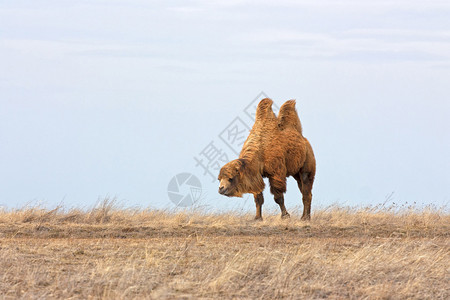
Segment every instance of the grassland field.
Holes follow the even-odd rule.
[[[113,203],[106,201],[96,208],[85,210],[57,208],[53,210],[34,208],[26,208],[15,210],[0,210],[0,299],[325,299],[450,299],[450,216],[448,211],[440,209],[398,209],[382,207],[362,208],[331,207],[314,210],[310,222],[300,221],[300,209],[292,210],[290,219],[282,220],[277,212],[265,212],[263,221],[252,221],[252,214],[234,212],[218,213],[196,210],[180,212],[155,210],[116,208]]]

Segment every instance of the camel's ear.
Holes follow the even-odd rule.
[[[236,170],[239,175],[242,176],[244,171],[246,167],[246,161],[243,159],[238,159],[238,163],[239,162],[237,166],[236,165]]]

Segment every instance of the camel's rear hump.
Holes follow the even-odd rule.
[[[281,106],[278,117],[278,125],[281,131],[282,130],[283,130],[290,127],[296,129],[302,136],[302,126],[295,107],[296,101],[294,100],[290,100],[288,101],[287,101]]]

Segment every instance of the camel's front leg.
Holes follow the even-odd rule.
[[[262,220],[262,206],[264,202],[264,198],[262,192],[258,194],[254,194],[254,199],[256,206],[256,213],[255,220]]]

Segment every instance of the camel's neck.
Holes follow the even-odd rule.
[[[251,133],[250,134],[243,147],[240,153],[239,158],[240,159],[244,159],[248,165],[249,165],[251,170],[253,170],[262,171],[260,167],[262,160],[262,149],[260,141],[258,141],[258,137]]]

